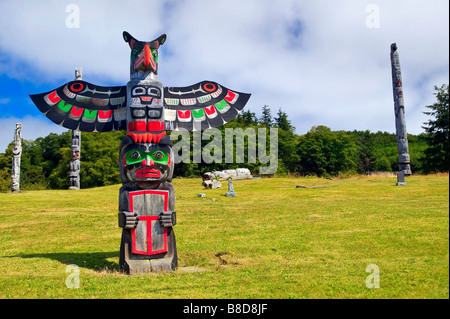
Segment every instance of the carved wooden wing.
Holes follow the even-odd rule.
[[[205,81],[186,87],[164,87],[165,126],[166,130],[179,130],[198,131],[220,126],[232,120],[243,108],[250,97],[250,94],[233,91],[215,82],[209,81]]]
[[[94,85],[84,81],[79,80],[72,81],[56,89],[46,93],[30,95],[31,98],[40,111],[46,115],[53,122],[66,128],[76,130],[88,132],[104,132],[116,130],[126,130],[126,86],[109,87],[105,87]]]

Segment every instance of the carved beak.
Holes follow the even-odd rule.
[[[146,44],[143,50],[144,58],[144,64],[147,68],[150,64],[150,61],[152,58],[151,52],[149,47],[148,44]]]
[[[145,70],[151,69],[152,71],[156,72],[156,63],[151,52],[151,50],[148,44],[147,43],[139,56],[136,60],[134,66],[135,69],[139,69],[141,68]]]

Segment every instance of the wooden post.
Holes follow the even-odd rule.
[[[21,140],[21,132],[22,124],[17,122],[14,137],[14,143],[12,163],[11,182],[11,191],[14,192],[20,192],[20,175],[21,155],[22,151]]]
[[[81,139],[81,132],[77,130],[72,130],[71,156],[70,167],[70,184],[69,189],[73,190],[80,189],[80,161]]]
[[[399,159],[399,172],[397,185],[407,185],[403,177],[412,175],[410,164],[410,160],[408,143],[405,119],[405,111],[400,64],[396,43],[392,43],[390,56],[391,58],[392,76],[393,90],[394,106],[396,131]]]

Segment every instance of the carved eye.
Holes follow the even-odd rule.
[[[160,90],[156,87],[149,87],[147,93],[151,96],[160,97]]]
[[[149,110],[148,113],[149,118],[152,119],[157,119],[161,118],[161,111],[159,110]]]
[[[137,159],[141,156],[139,152],[135,151],[129,156],[132,157],[130,158]]]
[[[156,50],[152,50],[152,55],[153,55],[156,62],[158,62],[158,51]]]
[[[136,58],[137,58],[138,54],[139,55],[143,48],[142,46],[134,46],[132,52],[133,57]]]
[[[136,96],[146,94],[146,91],[144,87],[137,87],[133,88],[132,92],[132,96]]]
[[[163,158],[164,158],[164,154],[161,152],[160,151],[156,152],[154,155],[153,153],[153,157],[154,157],[159,160]]]

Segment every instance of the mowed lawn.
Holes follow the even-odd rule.
[[[175,230],[180,269],[171,273],[127,276],[117,271],[121,230],[117,225],[117,216],[119,185],[74,191],[27,191],[20,193],[0,193],[0,298],[282,298],[449,298],[449,175],[431,176],[412,176],[407,179],[408,186],[395,186],[396,177],[358,177],[330,180],[315,178],[266,178],[233,182],[238,198],[226,198],[227,182],[220,189],[204,190],[199,179],[175,179],[177,223]],[[66,278],[72,274],[66,266],[73,264],[79,266],[79,288],[68,289]],[[379,269],[379,288],[368,288],[366,284],[376,274],[365,270],[370,264]],[[295,188],[298,186],[333,186],[321,188]],[[205,198],[196,197],[200,193],[206,194]]]

